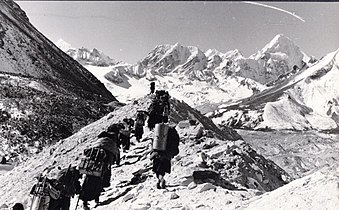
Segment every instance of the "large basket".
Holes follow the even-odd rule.
[[[102,152],[105,152],[101,149],[97,148],[92,148],[89,154],[88,154],[84,157],[81,158],[79,166],[79,172],[82,174],[84,174],[99,177],[103,177],[105,166],[105,164],[102,157]]]
[[[168,124],[162,123],[160,123],[155,125],[154,139],[153,142],[153,150],[161,151],[165,151],[166,150],[167,140],[167,136],[169,127]]]
[[[97,162],[93,160],[91,160],[87,157],[82,157],[84,158],[81,158],[79,166],[79,172],[82,174],[84,174],[98,177],[102,177],[103,175],[104,168],[104,164],[101,162]]]

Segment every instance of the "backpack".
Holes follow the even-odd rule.
[[[143,112],[139,111],[137,113],[135,124],[135,126],[143,126],[145,123],[145,114]]]
[[[167,137],[166,152],[172,157],[176,156],[179,152],[179,145],[180,139],[179,135],[174,127],[169,127]]]
[[[92,148],[84,150],[84,157],[82,157],[79,166],[79,173],[99,177],[103,177],[103,173],[104,175],[106,168],[107,170],[107,165],[104,160],[105,160],[106,156],[107,156],[105,150],[101,148]]]
[[[48,191],[48,180],[46,176],[42,177],[41,175],[38,180],[38,183],[33,186],[30,193],[31,194],[33,195],[32,202],[30,209],[31,210],[48,210],[49,206],[50,200],[51,199]]]
[[[152,145],[152,149],[158,151],[167,151],[167,146],[168,132],[169,128],[168,124],[164,123],[159,123],[155,125],[154,137]]]
[[[167,91],[161,90],[157,90],[156,92],[156,96],[152,101],[148,109],[149,116],[148,123],[148,127],[151,129],[153,129],[155,125],[155,124],[163,122],[164,117],[168,117],[170,111],[170,107],[169,100],[170,97]]]
[[[163,90],[157,90],[156,93],[156,97],[157,99],[164,98],[165,100],[165,97],[168,101],[169,97],[169,93],[167,91]]]
[[[164,90],[157,90],[156,92],[156,96],[154,100],[153,99],[151,106],[150,104],[150,108],[149,112],[153,112],[156,114],[163,115],[165,110],[168,109],[167,111],[169,112],[169,99],[170,97],[168,92]]]
[[[65,196],[66,197],[71,197],[78,193],[80,189],[80,184],[79,182],[80,174],[76,167],[71,167],[71,165],[66,169],[62,169],[58,174],[56,179],[57,181],[57,185],[56,187],[61,191],[61,195]]]

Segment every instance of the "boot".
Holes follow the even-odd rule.
[[[88,203],[89,202],[85,201],[83,203],[83,209],[86,210],[90,210],[89,206],[88,208]]]
[[[166,183],[164,179],[162,179],[160,183],[160,187],[161,189],[165,189],[166,187]]]
[[[98,197],[96,198],[95,199],[95,203],[99,203],[99,197]]]
[[[159,179],[156,185],[157,189],[161,189],[161,184],[160,186],[161,183]]]

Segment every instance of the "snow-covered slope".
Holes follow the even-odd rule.
[[[75,60],[84,65],[104,66],[108,66],[116,64],[117,63],[113,59],[106,55],[102,52],[94,48],[94,49],[90,50],[86,48],[82,47],[77,49],[72,47],[71,44],[70,44],[65,41],[61,39],[59,39],[59,40],[55,42],[56,46],[57,46],[63,51],[73,58]]]
[[[339,123],[338,119],[339,79],[339,49],[337,51],[330,53],[321,60],[309,68],[301,71],[281,85],[268,89],[261,93],[247,99],[242,100],[238,105],[232,106],[224,109],[234,109],[231,111],[224,111],[220,109],[216,113],[209,115],[215,118],[215,122],[222,124],[237,124],[238,127],[243,127],[246,123],[246,127],[254,128],[291,129],[301,130],[310,129],[327,130],[336,129]]]
[[[294,181],[272,192],[267,193],[257,198],[250,200],[248,205],[243,209],[258,210],[286,209],[301,210],[312,210],[325,209],[334,210],[338,208],[339,204],[339,199],[338,195],[339,191],[338,187],[339,173],[339,164],[327,166],[322,168],[318,171],[302,178]]]
[[[75,49],[71,46],[71,44],[67,42],[62,39],[60,39],[56,41],[55,44],[55,45],[63,51],[66,52],[71,49]]]

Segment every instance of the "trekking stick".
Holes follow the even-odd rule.
[[[37,189],[37,184],[34,189],[32,201],[31,203],[30,210],[32,210],[33,203],[35,199],[37,190],[36,187]],[[38,179],[38,183],[42,175],[40,174],[39,178]]]
[[[79,195],[77,200],[75,210],[76,210],[79,202],[80,196],[81,195]]]
[[[32,210],[34,200],[36,195],[34,193],[31,203],[30,210]]]
[[[86,173],[84,177],[84,182],[82,183],[80,192],[78,198],[75,209],[76,210],[79,202],[80,196],[82,192],[82,189],[84,184],[87,180],[87,178]]]

